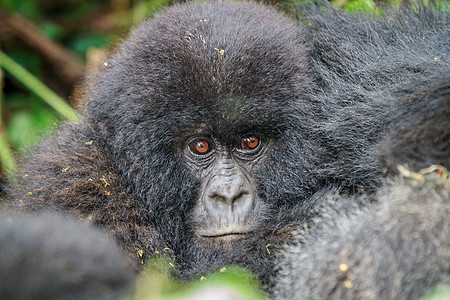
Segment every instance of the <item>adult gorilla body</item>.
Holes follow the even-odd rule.
[[[307,226],[322,211],[315,208],[326,202],[325,193],[353,194],[372,191],[383,182],[382,162],[377,157],[384,153],[389,159],[395,151],[385,151],[383,137],[395,136],[406,123],[404,115],[411,110],[413,116],[419,116],[430,107],[407,96],[428,88],[436,77],[444,84],[443,91],[448,94],[448,49],[446,19],[428,12],[418,16],[407,13],[382,21],[362,19],[333,11],[326,18],[318,10],[305,17],[306,26],[296,24],[274,10],[251,3],[220,2],[173,6],[135,30],[105,65],[88,97],[85,118],[80,125],[65,125],[57,135],[46,140],[23,168],[22,187],[10,191],[11,197],[25,210],[38,210],[51,206],[90,219],[99,226],[108,228],[117,239],[139,262],[164,249],[170,249],[177,262],[176,274],[182,278],[190,278],[227,264],[239,264],[252,268],[266,284],[274,276],[272,256],[282,243],[296,238],[292,233],[295,228]],[[449,167],[448,147],[448,118],[430,112],[434,124],[441,124],[444,130],[423,146],[427,155],[423,163],[434,162]],[[405,154],[400,162],[414,167],[423,162]],[[436,105],[449,112],[449,104],[446,97],[438,97]]]

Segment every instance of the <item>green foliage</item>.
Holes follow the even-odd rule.
[[[218,271],[207,274],[196,280],[186,283],[176,281],[170,278],[170,271],[174,266],[169,259],[163,257],[151,258],[146,264],[145,270],[140,276],[135,288],[124,300],[137,300],[174,299],[172,300],[182,299],[202,293],[208,293],[208,298],[214,299],[214,295],[218,295],[222,293],[230,293],[239,297],[244,300],[262,300],[267,299],[256,277],[250,272],[244,268],[235,266],[225,267]]]
[[[77,121],[78,117],[75,111],[63,100],[56,94],[30,73],[14,61],[7,56],[7,55],[0,51],[0,66],[10,73],[18,80],[30,90],[37,95],[60,114],[65,118],[72,121]]]
[[[133,7],[132,12],[132,20],[134,24],[137,24],[145,19],[150,17],[157,11],[163,7],[166,6],[172,2],[171,0],[153,0],[151,1],[141,1],[139,2]]]
[[[376,7],[375,3],[371,0],[351,0],[344,5],[344,8],[350,11],[359,11],[371,13],[376,13],[380,14],[381,10]]]
[[[14,173],[16,169],[16,165],[10,148],[8,143],[8,139],[3,129],[0,132],[0,163],[4,171],[8,177],[13,178]],[[4,74],[0,68],[0,87],[2,86]],[[3,103],[3,94],[0,88],[0,104]],[[0,118],[0,128],[3,128],[3,123]],[[3,107],[0,105],[0,115]],[[1,204],[1,198],[0,201]]]
[[[44,22],[41,26],[40,28],[42,33],[49,38],[53,40],[60,40],[63,38],[64,34],[64,29],[56,24],[51,22]]]
[[[12,145],[16,149],[21,153],[25,153],[27,149],[38,141],[40,137],[51,131],[56,125],[60,119],[55,114],[48,110],[45,106],[41,105],[32,111],[22,110],[14,114],[9,121],[7,128],[7,134]]]
[[[68,45],[73,51],[83,57],[87,52],[88,49],[93,47],[96,48],[104,48],[108,46],[110,40],[109,36],[102,34],[84,34],[79,36],[75,36],[68,41]]]
[[[25,17],[33,20],[38,19],[40,14],[38,6],[37,1],[33,0],[19,0],[21,1],[13,0],[0,0],[0,7],[4,8],[5,10],[14,12],[19,14]]]
[[[422,300],[442,300],[449,299],[450,295],[450,283],[446,283],[448,284],[442,284],[437,286],[425,294],[421,299]]]
[[[4,171],[6,175],[12,178],[13,175],[16,170],[16,164],[14,158],[10,149],[6,135],[2,132],[1,134],[0,132],[0,162]],[[0,202],[1,204],[1,200],[0,198]]]

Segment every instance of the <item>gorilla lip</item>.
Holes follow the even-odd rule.
[[[235,239],[242,237],[242,238],[246,236],[250,235],[254,232],[250,231],[246,231],[248,232],[232,232],[215,234],[207,235],[202,234],[198,234],[200,237],[209,239],[222,238],[237,238]]]

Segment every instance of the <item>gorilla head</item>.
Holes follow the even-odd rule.
[[[107,62],[90,97],[89,121],[113,155],[111,159],[132,188],[139,201],[145,203],[151,220],[168,239],[172,250],[193,239],[204,247],[214,245],[220,248],[236,248],[235,242],[253,238],[280,225],[276,213],[286,214],[298,200],[306,198],[317,183],[310,174],[319,160],[320,150],[309,135],[314,114],[308,94],[312,81],[309,69],[301,28],[277,11],[251,3],[203,3],[186,6],[174,6],[141,25]]]

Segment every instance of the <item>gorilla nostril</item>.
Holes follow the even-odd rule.
[[[232,199],[232,203],[233,203],[240,200],[245,198],[245,196],[251,194],[247,191],[242,191]]]
[[[227,204],[228,202],[228,201],[227,197],[216,192],[212,192],[214,193],[210,193],[208,196],[209,199],[217,202],[221,202]]]

